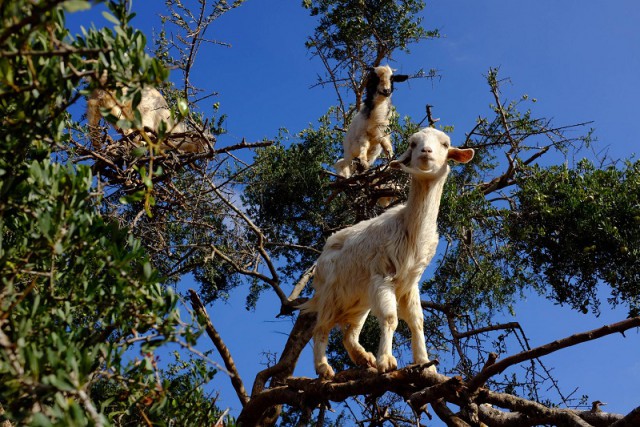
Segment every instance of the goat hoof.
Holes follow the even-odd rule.
[[[385,373],[397,369],[397,362],[396,358],[392,355],[380,355],[377,360],[377,368],[379,373]]]
[[[332,379],[335,375],[333,368],[329,365],[325,363],[321,364],[320,364],[316,367],[316,371],[319,377],[319,378],[328,380]]]
[[[357,366],[364,367],[369,367],[376,368],[376,359],[374,355],[370,352],[363,352],[355,356],[353,361]]]
[[[415,363],[413,364],[416,366],[418,366],[429,363],[431,361],[427,358],[423,359],[417,359]],[[428,367],[427,370],[432,373],[437,373],[436,365],[432,365]]]

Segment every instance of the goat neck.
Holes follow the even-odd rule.
[[[422,238],[426,238],[430,235],[435,234],[437,229],[437,221],[440,204],[445,181],[449,171],[446,169],[442,175],[434,179],[423,179],[413,176],[407,201],[404,210],[404,218],[405,226],[409,234]]]
[[[377,126],[384,126],[388,125],[389,121],[390,106],[391,104],[390,97],[385,97],[381,95],[376,94],[373,101],[371,108],[365,106],[367,109],[367,117],[371,123]]]

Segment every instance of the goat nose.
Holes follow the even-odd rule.
[[[432,147],[428,146],[424,146],[426,147],[423,147],[421,151],[427,153],[432,153],[433,151]]]

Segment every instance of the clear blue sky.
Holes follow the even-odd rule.
[[[640,93],[640,3],[634,0],[608,2],[588,0],[518,2],[506,0],[429,0],[423,13],[426,28],[438,28],[445,37],[415,45],[409,54],[399,54],[391,65],[406,74],[422,68],[440,70],[441,80],[412,80],[409,85],[398,85],[393,100],[400,114],[422,119],[426,102],[434,105],[443,124],[456,126],[451,140],[459,144],[480,115],[488,114],[488,103],[493,102],[484,78],[489,67],[500,67],[502,77],[510,77],[512,84],[504,87],[504,95],[515,99],[525,93],[537,99],[534,114],[553,118],[557,126],[593,120],[599,149],[607,148],[612,158],[627,158],[640,151],[637,133]],[[305,51],[304,42],[316,23],[300,5],[302,1],[250,0],[216,21],[209,30],[206,37],[230,43],[232,48],[210,45],[202,48],[195,71],[194,84],[219,93],[222,113],[228,114],[228,134],[218,140],[223,145],[239,142],[243,137],[250,141],[273,137],[282,126],[295,133],[315,121],[336,101],[332,89],[310,88],[323,67]],[[609,403],[606,411],[626,413],[640,404],[640,334],[634,330],[625,337],[614,336],[570,349],[545,358],[566,394],[580,386],[578,393]],[[228,303],[209,308],[212,320],[229,346],[248,389],[265,359],[261,352],[281,352],[292,322],[274,319],[280,304],[266,292],[253,313],[244,311],[245,289],[235,291]],[[521,322],[533,346],[625,318],[625,311],[604,309],[601,317],[579,315],[533,295],[517,306],[517,320]],[[158,13],[163,12],[164,2],[133,1],[138,17],[132,22],[150,35],[160,28]],[[240,405],[224,375],[216,376],[213,387],[222,392],[220,403],[237,415]],[[98,14],[84,14],[69,18],[71,25],[110,25]],[[308,349],[295,374],[313,376]],[[205,339],[202,347],[211,347]]]

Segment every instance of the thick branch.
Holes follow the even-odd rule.
[[[402,395],[409,390],[417,391],[421,388],[446,381],[447,377],[430,372],[425,365],[421,365],[417,367],[410,367],[379,375],[375,369],[346,371],[340,374],[332,381],[325,381],[320,379],[298,378],[292,378],[286,381],[286,385],[272,388],[253,396],[238,418],[238,423],[242,425],[254,425],[266,410],[275,405],[289,404],[314,407],[321,403],[329,401],[342,401],[352,396],[368,394],[381,394],[388,390]],[[353,372],[357,375],[355,380],[349,374]]]
[[[520,413],[520,418],[515,425],[524,426],[529,426],[552,423],[557,425],[560,422],[565,425],[581,427],[591,427],[591,424],[580,418],[577,411],[567,409],[555,408],[550,408],[536,402],[519,397],[504,393],[497,393],[486,390],[481,391],[480,399],[485,403],[488,403],[508,409],[513,413]]]
[[[640,423],[640,407],[638,407],[633,410],[627,415],[623,418],[612,424],[611,427],[637,427]]]
[[[450,394],[457,393],[460,389],[462,385],[462,377],[456,376],[446,381],[426,388],[420,391],[411,394],[407,402],[413,409],[418,414],[424,406],[441,398],[445,394]]]
[[[288,339],[278,363],[258,373],[256,376],[252,390],[252,397],[261,393],[264,389],[267,381],[271,378],[271,386],[284,384],[285,380],[290,377],[293,373],[299,357],[302,351],[311,338],[316,319],[316,314],[300,314],[296,320],[294,327]],[[261,424],[269,425],[275,423],[281,412],[281,405],[274,405],[261,418]]]
[[[292,301],[298,298],[306,286],[308,282],[315,273],[316,263],[315,263],[310,267],[308,268],[296,284],[294,288],[288,298],[289,301]]]
[[[447,427],[472,427],[464,421],[449,409],[446,404],[444,400],[440,399],[432,404],[434,411],[439,418],[446,423]]]
[[[465,385],[459,377],[452,378],[432,373],[426,369],[427,365],[412,366],[392,372],[379,375],[375,369],[357,369],[341,372],[331,381],[316,379],[290,377],[302,347],[308,342],[313,319],[305,319],[303,323],[300,315],[279,364],[260,373],[256,379],[251,399],[245,406],[238,420],[243,425],[253,425],[262,420],[269,409],[286,404],[308,409],[323,405],[328,401],[342,401],[350,397],[361,395],[377,396],[390,392],[406,397],[412,408],[418,412],[429,402],[437,413],[449,426],[475,425],[478,420],[492,426],[531,426],[545,424],[575,426],[636,426],[640,421],[640,408],[636,408],[626,416],[598,411],[582,411],[558,408],[550,408],[537,402],[508,394],[493,392],[482,387],[485,381],[513,364],[539,357],[569,346],[640,326],[640,316],[594,330],[574,335],[515,355],[494,364],[491,357],[480,373]],[[455,414],[446,407],[446,402],[459,406],[462,412]],[[263,389],[269,377],[273,378],[270,389]],[[487,404],[508,410],[507,412],[492,407]],[[431,307],[442,311],[441,306]]]

